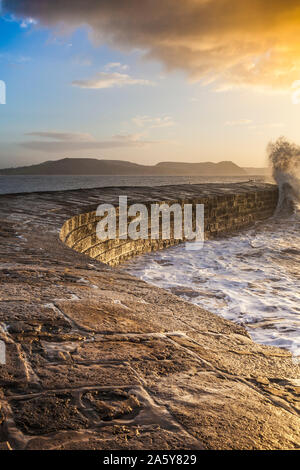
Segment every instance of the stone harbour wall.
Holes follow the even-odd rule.
[[[250,226],[257,221],[265,219],[273,215],[278,201],[278,187],[271,186],[263,189],[251,188],[239,194],[232,192],[217,195],[213,194],[190,198],[168,200],[170,205],[176,203],[181,205],[188,204],[204,204],[204,226],[206,239],[228,234]],[[129,238],[125,240],[117,239],[102,241],[97,237],[96,228],[100,219],[94,211],[76,215],[64,223],[60,233],[60,239],[69,247],[92,258],[96,259],[111,266],[115,266],[137,255],[154,251],[178,244],[181,240],[175,239],[171,224],[171,234],[170,239],[151,239],[150,233],[148,239],[133,240]],[[150,202],[146,201],[146,205],[150,214]],[[163,204],[167,200],[155,201]],[[149,227],[151,223],[151,219],[149,215]]]

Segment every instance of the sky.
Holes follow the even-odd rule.
[[[298,143],[300,108],[300,0],[127,0],[67,0],[59,2],[48,0],[0,0],[0,80],[6,84],[6,104],[0,104],[0,168],[28,165],[68,157],[82,157],[124,160],[151,165],[163,161],[179,161],[192,162],[229,160],[246,167],[266,166],[266,145],[282,135]]]

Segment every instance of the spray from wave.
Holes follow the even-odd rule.
[[[277,141],[269,143],[267,150],[269,161],[272,168],[273,176],[279,187],[279,199],[277,212],[282,212],[286,210],[289,212],[299,208],[300,202],[300,147],[290,142],[282,136]]]

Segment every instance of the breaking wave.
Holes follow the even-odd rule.
[[[277,212],[281,212],[285,210],[292,211],[299,207],[300,201],[300,147],[290,142],[281,136],[278,140],[269,144],[267,149],[269,161],[272,169],[273,177],[277,183],[279,188],[279,200]]]

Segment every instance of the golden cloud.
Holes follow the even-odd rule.
[[[33,18],[46,25],[64,24],[72,28],[85,24],[90,26],[94,39],[119,48],[141,48],[146,56],[163,62],[168,70],[184,69],[192,80],[201,80],[205,83],[216,83],[219,89],[235,86],[252,86],[278,90],[286,90],[291,88],[293,82],[300,79],[300,0],[125,0],[65,0],[58,3],[51,0],[3,0],[2,4],[5,11],[12,13],[23,19]]]

